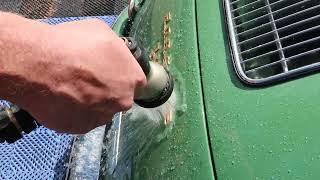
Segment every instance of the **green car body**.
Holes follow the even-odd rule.
[[[170,69],[177,80],[181,97],[181,104],[178,108],[173,130],[164,141],[152,147],[141,161],[137,164],[133,174],[133,179],[282,179],[320,179],[319,167],[320,161],[320,141],[318,140],[320,107],[318,100],[320,93],[320,75],[316,73],[287,81],[262,87],[252,87],[245,84],[238,78],[233,66],[222,0],[145,0],[134,18],[129,35],[133,37],[151,53],[160,42],[161,48],[165,39],[170,40],[170,46],[165,53],[160,53],[159,58],[166,56],[170,57]],[[114,30],[121,34],[125,34],[123,27],[128,23],[126,11],[124,11],[114,26]],[[164,37],[164,25],[170,27],[171,34]],[[171,14],[171,20],[166,21],[164,17]]]

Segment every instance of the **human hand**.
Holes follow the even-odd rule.
[[[117,112],[127,110],[132,106],[135,89],[146,85],[146,79],[139,65],[121,39],[103,22],[99,20],[84,20],[75,22],[65,23],[51,27],[43,34],[37,34],[39,41],[33,46],[31,54],[24,62],[19,74],[15,79],[15,84],[20,84],[22,93],[16,93],[15,101],[20,106],[28,111],[42,124],[47,127],[61,132],[78,133],[84,133],[96,127],[106,124],[107,121],[111,121],[113,115]],[[18,96],[18,94],[23,94],[23,96]]]

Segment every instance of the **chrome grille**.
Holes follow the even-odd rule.
[[[224,0],[232,52],[233,52],[233,63],[239,77],[247,83],[255,85],[260,84],[267,84],[284,79],[320,69],[320,0]]]

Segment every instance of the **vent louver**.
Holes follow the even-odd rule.
[[[224,0],[226,13],[234,65],[239,77],[247,83],[255,85],[266,84],[281,80],[320,69],[320,0]]]

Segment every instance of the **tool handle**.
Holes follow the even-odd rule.
[[[141,67],[145,75],[148,76],[150,72],[150,68],[151,69],[148,57],[146,54],[146,52],[143,48],[138,46],[137,42],[131,37],[121,37],[130,51]]]
[[[0,143],[5,142],[9,143],[13,143],[23,137],[23,134],[27,133],[27,134],[36,129],[39,125],[35,119],[26,111],[16,106],[17,105],[10,104],[10,107],[0,107]]]
[[[122,38],[126,45],[133,55],[141,67],[146,76],[147,80],[147,84],[145,87],[136,89],[134,101],[138,105],[145,108],[154,108],[159,106],[165,103],[170,97],[173,91],[174,85],[173,79],[169,72],[164,68],[160,65],[150,61],[145,50],[142,46],[138,46],[138,43],[131,37],[122,37]]]

